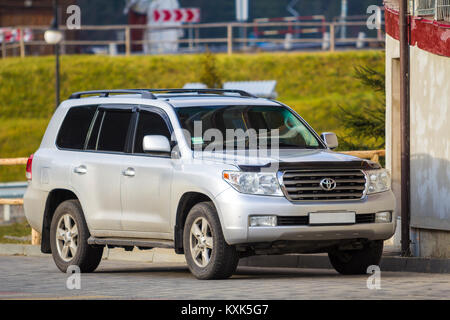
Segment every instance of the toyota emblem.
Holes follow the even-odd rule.
[[[325,178],[320,181],[320,186],[323,190],[327,191],[331,191],[335,189],[336,187],[336,181],[333,179],[329,178]]]

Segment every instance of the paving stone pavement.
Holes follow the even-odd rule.
[[[368,290],[366,283],[368,276],[341,276],[333,270],[241,267],[233,277],[227,280],[201,281],[194,278],[184,264],[169,264],[116,261],[103,260],[95,273],[81,275],[81,290],[67,290],[66,281],[69,275],[61,273],[56,267],[50,257],[0,256],[0,299],[450,299],[450,274],[439,274],[392,272],[381,272],[381,290]]]

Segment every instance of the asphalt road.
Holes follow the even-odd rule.
[[[307,269],[295,269],[240,267],[236,275],[227,280],[199,281],[190,274],[186,266],[179,264],[163,264],[104,260],[95,273],[81,274],[80,289],[67,290],[66,283],[69,275],[60,272],[49,257],[0,256],[0,299],[450,299],[450,274],[403,273],[399,272],[381,272],[381,289],[368,289],[366,285],[368,276],[341,276],[333,270]]]

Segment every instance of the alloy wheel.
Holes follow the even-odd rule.
[[[75,257],[78,247],[78,228],[76,222],[70,214],[64,214],[58,222],[56,232],[56,241],[58,253],[61,258],[62,259],[67,262],[71,260]]]
[[[207,220],[203,217],[198,217],[194,222],[191,228],[190,235],[190,249],[192,257],[195,263],[200,267],[206,267],[210,261],[213,250],[213,238],[212,231],[210,225]]]

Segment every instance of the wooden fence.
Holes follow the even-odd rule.
[[[289,40],[289,44],[302,43],[315,43],[323,45],[322,49],[333,52],[338,44],[360,43],[367,44],[374,43],[382,46],[385,41],[381,27],[385,25],[383,21],[380,26],[375,37],[352,37],[342,38],[336,36],[336,31],[342,27],[366,27],[366,20],[358,21],[308,22],[279,22],[217,23],[207,23],[178,25],[156,26],[150,27],[146,25],[106,25],[102,26],[84,25],[77,31],[104,32],[123,32],[124,38],[120,40],[63,40],[60,44],[62,54],[66,47],[79,46],[124,46],[126,56],[132,54],[132,45],[145,45],[155,43],[169,43],[186,44],[190,50],[201,44],[222,44],[226,46],[226,51],[230,56],[236,48],[232,47],[237,44],[254,44],[262,42],[274,44],[286,44],[286,39],[282,37],[251,37],[244,35],[237,36],[238,30],[247,30],[244,34],[255,28],[269,28],[269,32],[276,28],[303,28],[307,30],[324,29],[330,37],[314,38],[293,38]],[[19,57],[26,57],[26,47],[49,46],[43,39],[43,34],[50,27],[46,26],[10,26],[22,34],[26,30],[30,30],[37,35],[35,40],[24,41],[22,36],[18,43],[9,43],[2,42],[0,48],[2,52],[1,57],[6,58],[8,49],[19,50]],[[131,30],[155,31],[172,30],[187,30],[192,37],[175,40],[133,40],[131,36]],[[200,31],[205,29],[217,30],[225,36],[210,38],[200,38]],[[63,33],[72,32],[66,26],[60,25],[60,29]]]
[[[380,156],[385,156],[385,150],[370,150],[368,151],[344,151],[340,153],[342,153],[359,157],[365,159],[369,159],[378,162]],[[5,158],[0,160],[0,166],[21,165],[26,165],[28,158]],[[0,199],[0,205],[23,205],[23,199],[19,198],[14,199]],[[32,229],[32,244],[35,245],[41,244],[40,243],[41,238],[40,235],[36,230]]]
[[[0,159],[0,166],[21,165],[26,165],[27,163],[28,158],[3,158],[5,159]],[[16,199],[0,199],[0,205],[23,205],[23,199],[19,198],[14,198]],[[32,235],[31,242],[34,246],[40,244],[40,235],[36,230],[32,229]]]

